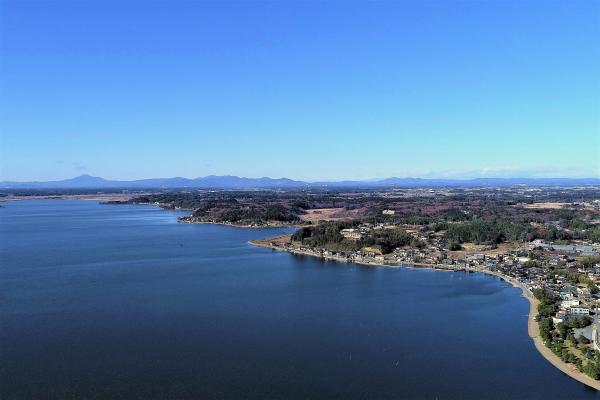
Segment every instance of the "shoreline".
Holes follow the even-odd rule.
[[[297,224],[298,225],[293,224],[287,225],[288,224],[274,225],[268,225],[270,224],[262,225],[257,225],[237,224],[224,222],[202,221],[190,221],[178,219],[177,223],[188,224],[203,224],[218,225],[237,228],[241,228],[262,229],[267,229],[290,228],[301,228],[307,225]],[[174,211],[182,211],[180,208]]]
[[[595,380],[578,370],[576,366],[572,364],[565,363],[548,348],[543,342],[539,335],[539,328],[538,323],[534,319],[537,315],[537,308],[539,301],[534,297],[532,292],[526,287],[515,279],[497,272],[481,269],[449,268],[449,266],[438,264],[415,263],[392,265],[383,263],[350,261],[344,258],[329,256],[319,256],[311,253],[298,250],[291,250],[268,243],[267,240],[252,240],[247,243],[259,247],[269,248],[275,251],[286,252],[292,254],[307,256],[333,261],[369,266],[375,266],[393,268],[423,268],[432,269],[440,271],[461,272],[478,272],[497,277],[512,285],[513,287],[521,289],[521,296],[528,300],[530,306],[528,316],[528,334],[541,356],[566,375],[591,388],[600,391],[600,380]]]

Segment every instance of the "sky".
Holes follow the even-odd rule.
[[[286,177],[307,180],[374,179],[393,176],[452,178],[493,177],[600,177],[600,1],[531,1],[241,2],[115,1],[37,2],[0,0],[0,180],[24,181],[62,179],[84,174],[113,179],[222,175]]]

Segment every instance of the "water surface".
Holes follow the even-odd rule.
[[[2,203],[0,214],[0,399],[266,399],[369,399],[423,398],[428,399],[515,399],[596,398],[596,392],[562,374],[539,355],[527,334],[528,303],[518,291],[497,278],[483,275],[415,269],[393,269],[326,262],[250,246],[246,241],[275,234],[283,230],[243,229],[212,225],[177,224],[176,217],[182,213],[149,206],[100,205],[94,202],[49,200]]]

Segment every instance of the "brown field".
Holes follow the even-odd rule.
[[[334,221],[345,220],[349,218],[344,215],[344,208],[323,208],[321,209],[315,209],[307,210],[305,214],[300,215],[300,219],[304,221],[317,222],[321,220]]]
[[[505,254],[509,252],[511,248],[511,245],[507,243],[498,244],[496,249],[483,250],[488,246],[481,245],[477,245],[470,243],[463,243],[463,250],[457,251],[452,251],[448,252],[449,258],[455,259],[464,258],[471,255],[478,254],[485,254],[489,256],[494,256],[498,254]]]
[[[282,235],[265,239],[255,240],[253,240],[250,242],[256,245],[269,247],[272,246],[277,246],[281,247],[284,244],[290,242],[291,238],[291,235],[287,234],[283,235]]]
[[[560,209],[564,206],[569,204],[568,203],[550,202],[543,202],[539,203],[536,203],[524,205],[524,208],[531,209]]]

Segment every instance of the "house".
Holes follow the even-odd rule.
[[[564,261],[563,261],[562,257],[556,256],[554,257],[550,257],[549,260],[549,264],[554,266],[558,266],[563,264]]]
[[[589,315],[590,313],[590,309],[586,307],[571,307],[569,311],[570,314],[573,315]]]
[[[561,291],[560,293],[560,297],[564,300],[570,300],[574,298],[574,297],[573,293],[564,291]]]
[[[579,296],[588,297],[591,295],[590,289],[587,287],[577,287],[577,293]]]
[[[580,303],[578,299],[572,299],[568,300],[563,300],[560,305],[560,308],[565,310],[569,309],[573,307],[579,306]]]
[[[382,211],[382,214],[385,215],[395,215],[395,210],[386,209]]]
[[[350,228],[348,229],[341,229],[340,234],[346,239],[353,240],[357,240],[361,239],[362,236],[360,232],[355,229]]]

